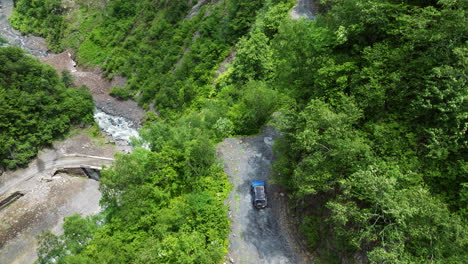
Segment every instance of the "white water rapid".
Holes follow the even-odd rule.
[[[117,144],[122,145],[130,145],[132,136],[138,139],[140,138],[138,132],[134,127],[131,121],[123,117],[110,115],[104,112],[97,108],[96,108],[94,113],[94,117],[100,129],[106,134],[111,137],[115,140]]]

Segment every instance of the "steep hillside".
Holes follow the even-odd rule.
[[[52,49],[74,48],[80,64],[101,66],[108,77],[122,75],[130,78],[127,87],[111,91],[116,97],[135,99],[148,110],[153,104],[159,115],[149,114],[141,135],[150,145],[151,151],[141,149],[130,155],[118,157],[118,163],[103,175],[103,203],[107,208],[103,227],[88,219],[86,233],[68,228],[86,238],[79,242],[71,235],[57,238],[62,250],[49,249],[44,241],[41,262],[55,258],[66,261],[128,263],[220,263],[225,252],[228,228],[226,207],[222,204],[228,189],[226,177],[215,161],[213,144],[228,136],[257,133],[274,112],[280,112],[274,122],[283,132],[276,147],[279,160],[273,164],[277,181],[287,187],[311,249],[322,263],[463,263],[467,256],[467,167],[464,159],[467,155],[466,66],[467,51],[466,0],[325,0],[319,2],[316,20],[290,19],[295,1],[281,0],[169,1],[161,0],[69,1],[57,5],[58,0],[18,0],[12,23],[22,30],[47,36]]]

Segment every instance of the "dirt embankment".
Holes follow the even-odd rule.
[[[291,222],[287,200],[286,196],[276,184],[270,184],[271,164],[274,159],[272,149],[273,141],[279,135],[272,127],[266,127],[262,134],[256,136],[237,138],[229,138],[218,145],[218,156],[224,161],[225,171],[228,175],[230,181],[233,185],[233,189],[227,202],[230,208],[231,229],[228,260],[233,263],[266,264],[290,264],[312,263],[311,257],[300,242]],[[255,180],[263,180],[267,182],[267,188],[268,208],[259,210],[254,209],[251,202],[250,183]]]

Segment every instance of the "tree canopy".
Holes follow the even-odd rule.
[[[53,68],[42,64],[32,57],[27,55],[18,48],[12,47],[0,48],[0,141],[0,167],[6,167],[12,169],[27,164],[30,159],[35,156],[39,149],[52,143],[52,140],[63,135],[72,125],[84,122],[91,122],[94,105],[91,95],[84,89],[67,88]]]
[[[153,103],[161,117],[150,116],[141,134],[150,144],[150,150],[141,149],[129,155],[120,155],[114,165],[103,173],[102,185],[104,210],[102,224],[90,218],[79,250],[71,237],[44,237],[41,259],[46,260],[51,256],[60,261],[86,263],[92,260],[98,263],[215,263],[222,259],[228,232],[225,207],[222,202],[228,190],[227,179],[215,160],[213,144],[228,136],[256,133],[276,113],[273,122],[283,133],[276,145],[277,161],[273,164],[276,180],[287,187],[309,246],[323,263],[353,262],[357,259],[371,263],[463,263],[467,256],[467,152],[466,57],[467,53],[466,0],[324,0],[319,3],[319,13],[316,20],[291,20],[288,14],[295,2],[287,0],[249,1],[229,0],[204,5],[192,19],[186,17],[196,1],[111,0],[104,6],[96,1],[77,1],[79,7],[68,11],[61,17],[70,23],[62,23],[61,36],[55,44],[60,49],[76,47],[79,63],[100,65],[110,79],[118,73],[129,78],[127,88],[112,91],[117,96],[135,99],[145,108]],[[24,9],[17,8],[13,20],[21,30],[21,21],[37,20],[36,25],[45,25],[54,17],[35,15],[31,6],[23,5]],[[69,223],[82,224],[74,219]]]

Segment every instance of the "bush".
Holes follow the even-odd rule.
[[[110,91],[109,93],[110,95],[122,100],[127,100],[131,98],[132,96],[132,92],[125,88],[115,87],[113,87]]]
[[[246,134],[255,133],[263,125],[267,122],[271,115],[279,106],[279,96],[277,92],[266,87],[266,83],[259,81],[250,81],[243,89],[243,93],[238,103],[231,108],[229,115],[235,126],[235,131],[240,134]]]
[[[300,230],[300,232],[304,234],[306,237],[309,247],[314,248],[317,246],[320,238],[319,236],[320,226],[319,222],[321,221],[319,218],[311,216],[304,218],[299,230]]]

